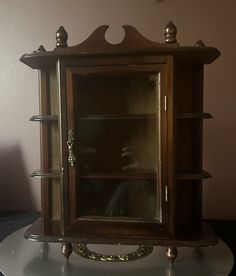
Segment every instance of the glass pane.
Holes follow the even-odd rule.
[[[159,167],[160,151],[159,147],[160,143],[159,134],[160,123],[159,98],[159,74],[133,74],[124,76],[114,75],[89,75],[85,77],[79,76],[74,79],[76,111],[76,143],[79,163],[78,196],[78,216],[101,216],[117,218],[153,219],[160,220],[161,215],[160,204],[160,171]]]
[[[98,75],[75,78],[75,86],[77,91],[79,91],[78,102],[80,106],[78,112],[81,117],[88,117],[92,115],[96,116],[113,115],[128,115],[156,114],[156,96],[155,89],[156,84],[153,80],[154,76],[146,76],[142,74],[134,76],[126,75],[127,76],[113,75],[104,75],[100,76]]]
[[[156,157],[156,121],[153,119],[141,118],[139,119],[120,119],[108,120],[104,119],[94,120],[80,120],[78,127],[79,146],[80,173],[85,174],[92,173],[115,172],[126,172],[152,173],[152,174],[156,173],[156,166],[157,162]]]
[[[155,179],[105,179],[81,179],[79,192],[87,200],[80,200],[80,204],[79,208],[81,216],[96,216],[119,217],[125,219],[123,217],[149,220],[148,219],[158,218],[159,214],[156,209],[156,183]]]

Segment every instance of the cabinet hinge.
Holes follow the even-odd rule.
[[[164,97],[164,111],[167,111],[168,99],[166,94]]]
[[[168,202],[168,186],[166,184],[165,189],[165,202]]]

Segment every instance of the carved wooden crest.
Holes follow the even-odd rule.
[[[160,43],[151,41],[147,39],[137,31],[133,26],[127,25],[122,26],[124,30],[125,34],[122,42],[117,44],[112,44],[107,41],[105,37],[106,32],[110,26],[106,25],[103,25],[97,28],[85,41],[80,44],[71,47],[67,47],[67,41],[68,37],[67,33],[62,25],[56,33],[57,44],[54,51],[60,51],[64,52],[66,48],[66,50],[72,52],[89,52],[112,51],[134,49],[156,48],[165,47],[172,45],[178,46],[176,38],[177,29],[173,23],[169,22],[165,29],[165,43]]]

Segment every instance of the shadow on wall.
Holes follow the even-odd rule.
[[[22,154],[20,147],[18,145],[14,145],[16,146],[0,148],[0,210],[23,210],[21,211],[35,210],[36,206],[35,206],[34,202],[30,188],[29,176],[27,175]]]

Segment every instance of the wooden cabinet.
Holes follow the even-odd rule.
[[[41,179],[42,191],[42,218],[25,233],[26,238],[42,241],[55,241],[63,243],[63,251],[67,257],[72,249],[70,243],[115,243],[146,245],[162,245],[168,248],[167,254],[172,261],[177,253],[175,248],[179,246],[203,246],[215,244],[218,240],[208,227],[201,222],[202,180],[211,176],[202,169],[202,137],[203,119],[211,118],[211,114],[203,112],[203,66],[214,61],[220,54],[216,48],[207,47],[200,41],[193,47],[182,47],[176,41],[176,28],[171,21],[165,28],[165,43],[152,42],[144,38],[132,26],[124,26],[125,34],[124,41],[117,45],[109,44],[104,38],[108,26],[100,26],[84,43],[71,47],[67,47],[67,34],[62,26],[56,33],[57,47],[49,53],[42,46],[31,54],[26,54],[21,57],[21,61],[40,72],[40,115],[32,116],[31,121],[41,121],[41,169],[31,175]]]

